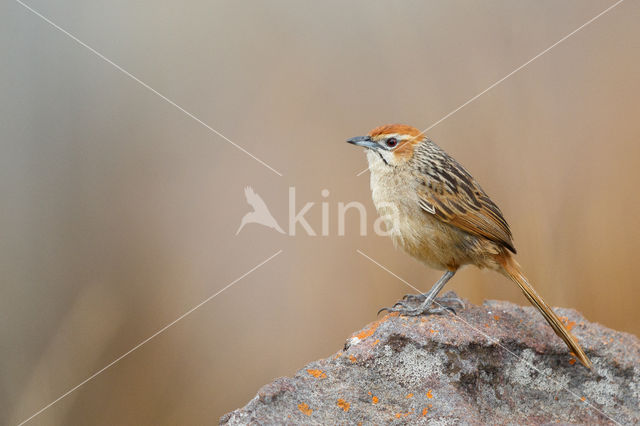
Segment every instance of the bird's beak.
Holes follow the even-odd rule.
[[[376,142],[372,141],[370,136],[357,136],[359,137],[354,137],[347,140],[347,142],[355,145],[360,146],[367,148],[374,149],[378,148],[379,146]]]

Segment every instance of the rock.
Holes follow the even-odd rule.
[[[633,335],[615,331],[585,320],[577,311],[559,308],[555,309],[579,340],[593,363],[593,369],[589,370],[576,361],[534,308],[497,301],[487,301],[482,306],[468,305],[456,315],[451,314],[416,317],[405,317],[389,314],[348,338],[343,350],[328,358],[309,363],[292,378],[279,378],[262,388],[246,406],[225,415],[220,420],[221,424],[235,425],[256,424],[394,424],[523,423],[603,423],[636,424],[640,422],[640,341]]]

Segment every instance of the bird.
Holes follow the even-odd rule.
[[[542,315],[555,332],[585,367],[591,368],[591,362],[576,339],[528,281],[514,257],[516,252],[511,231],[501,211],[467,170],[415,127],[402,124],[391,124],[374,128],[368,135],[350,138],[346,142],[365,148],[370,174],[370,185],[374,204],[396,246],[400,246],[409,254],[430,267],[444,271],[441,277],[426,294],[408,295],[391,307],[383,308],[379,311],[397,312],[403,315],[414,316],[455,311],[451,304],[463,302],[456,298],[435,298],[461,266],[471,265],[499,272],[517,284],[528,300]],[[439,307],[432,307],[435,300]],[[414,308],[416,301],[421,303]]]
[[[253,207],[253,211],[245,214],[241,220],[241,223],[236,233],[237,236],[244,226],[249,223],[257,223],[273,229],[283,234],[285,233],[270,212],[263,199],[254,191],[252,187],[248,186],[244,189],[246,201],[249,205]]]

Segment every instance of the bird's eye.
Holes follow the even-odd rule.
[[[386,140],[386,146],[391,148],[395,147],[398,143],[398,140],[395,138],[390,138]]]

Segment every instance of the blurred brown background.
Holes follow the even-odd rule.
[[[349,217],[346,237],[337,236],[337,202],[362,201],[368,208],[367,228],[370,232],[375,218],[366,175],[354,177],[366,165],[364,154],[343,141],[384,123],[401,122],[425,128],[612,4],[601,0],[548,1],[302,2],[45,1],[31,0],[27,3],[284,174],[280,178],[15,2],[0,4],[0,207],[0,424],[17,424],[282,248],[284,252],[32,420],[29,424],[208,424],[250,400],[261,385],[339,350],[348,335],[374,319],[377,308],[391,304],[410,289],[355,252],[360,249],[421,289],[428,289],[439,275],[393,248],[391,240],[371,234],[361,238],[355,211]],[[499,205],[512,226],[521,265],[551,305],[573,307],[606,326],[639,334],[638,288],[640,144],[640,2],[629,0],[431,130],[429,135],[470,170]],[[252,185],[284,228],[288,217],[288,186],[296,186],[297,209],[307,202],[316,202],[306,219],[319,233],[322,201],[330,202],[330,237],[288,236],[254,224],[234,235],[248,207],[242,190]],[[471,268],[461,271],[448,287],[477,303],[489,297],[527,303],[515,286],[496,274]]]

